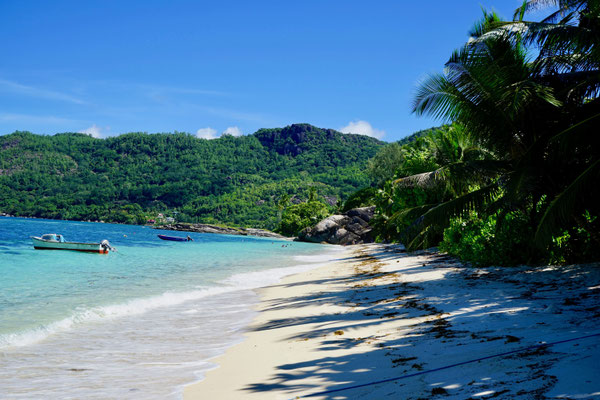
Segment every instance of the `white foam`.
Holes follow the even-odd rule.
[[[158,308],[178,305],[188,301],[196,300],[206,297],[239,290],[250,290],[274,284],[280,281],[283,277],[313,269],[336,258],[340,251],[334,248],[333,251],[316,255],[294,257],[297,261],[310,262],[312,264],[302,264],[289,267],[277,268],[236,274],[220,282],[220,286],[210,287],[200,287],[196,290],[181,292],[166,292],[160,295],[144,298],[138,298],[122,303],[79,310],[67,318],[23,332],[0,335],[0,349],[27,346],[41,341],[53,334],[68,331],[79,325],[101,322],[123,317],[138,315]],[[189,310],[190,315],[198,310]]]
[[[321,263],[330,262],[338,258],[340,254],[344,252],[346,249],[340,246],[336,247],[327,248],[327,252],[314,255],[300,255],[294,256],[294,260],[306,263]]]
[[[124,303],[98,307],[76,311],[73,315],[58,321],[30,330],[24,332],[0,335],[0,349],[11,347],[21,347],[36,343],[44,339],[53,334],[70,330],[76,325],[98,322],[106,320],[128,316],[138,315],[157,308],[177,305],[187,301],[200,299],[207,296],[214,295],[237,289],[232,287],[213,287],[184,292],[166,292],[161,295],[145,298],[134,299]]]
[[[339,247],[333,247],[327,252],[314,255],[300,255],[292,257],[297,261],[302,262],[302,264],[280,268],[274,268],[266,270],[243,273],[236,274],[224,280],[224,284],[232,285],[241,289],[254,289],[275,284],[285,277],[291,275],[307,271],[324,265],[338,258],[339,254],[346,249]]]
[[[280,281],[283,277],[306,271],[317,267],[321,264],[306,264],[290,267],[271,269],[267,270],[236,274],[224,280],[224,283],[234,286],[240,289],[254,289],[275,284]]]

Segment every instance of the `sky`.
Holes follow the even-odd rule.
[[[468,41],[468,31],[482,15],[482,7],[509,19],[522,0],[443,1],[437,0],[414,2],[398,0],[365,1],[341,0],[269,1],[226,1],[136,0],[36,1],[0,0],[0,135],[22,130],[43,134],[66,132],[84,132],[97,137],[106,137],[128,132],[187,132],[205,138],[215,138],[225,133],[235,135],[250,134],[261,128],[275,128],[297,123],[307,123],[348,133],[366,134],[390,142],[445,122],[411,114],[412,97],[419,81],[432,73],[441,72],[452,51]]]

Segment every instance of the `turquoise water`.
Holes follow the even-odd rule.
[[[157,233],[178,234],[138,226],[0,217],[0,387],[8,388],[9,398],[69,397],[104,398],[179,398],[183,384],[193,381],[212,365],[206,361],[240,338],[240,333],[253,316],[251,308],[258,298],[252,289],[274,283],[284,275],[304,270],[334,257],[337,253],[333,247],[260,238],[191,233],[194,242],[167,242],[157,238]],[[62,251],[34,251],[29,236],[40,236],[45,233],[61,233],[70,241],[96,242],[107,239],[118,251],[107,255]]]

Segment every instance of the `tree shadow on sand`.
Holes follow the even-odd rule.
[[[324,389],[331,390],[399,377],[447,364],[452,360],[462,360],[523,347],[530,339],[520,337],[524,331],[522,313],[529,312],[527,324],[541,327],[560,320],[554,310],[531,310],[539,306],[539,297],[557,292],[554,280],[559,273],[572,282],[572,297],[586,296],[585,286],[576,286],[587,279],[585,269],[545,272],[541,271],[528,272],[497,268],[479,269],[467,267],[446,256],[431,252],[422,252],[416,256],[384,248],[375,252],[360,252],[356,257],[339,260],[354,264],[350,273],[340,277],[301,282],[280,286],[322,285],[324,289],[333,286],[338,290],[274,299],[269,303],[267,310],[290,310],[315,305],[330,304],[345,305],[344,312],[275,319],[254,327],[253,331],[265,331],[294,326],[297,333],[289,336],[285,340],[318,340],[319,356],[307,361],[279,365],[268,381],[249,384],[244,390],[256,393],[278,390],[294,396],[305,396]],[[389,385],[375,385],[323,395],[316,398],[352,399],[384,397],[393,393],[396,398],[429,398],[459,390],[473,394],[487,390],[491,393],[507,393],[504,386],[525,381],[541,393],[553,384],[552,377],[543,373],[548,367],[548,357],[540,359],[539,354],[525,355],[516,363],[524,367],[514,370],[515,360],[510,357],[483,365],[467,365],[437,378],[435,373],[426,379],[399,380]],[[383,329],[382,333],[364,337],[356,336],[359,330],[371,326],[374,333],[391,321],[395,322],[393,331]],[[507,373],[498,373],[501,378],[490,378],[490,369],[502,371],[504,363]],[[423,275],[434,270],[440,273],[431,277]]]

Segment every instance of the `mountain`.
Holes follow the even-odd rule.
[[[276,227],[278,220],[278,202],[285,194],[295,202],[306,199],[310,188],[315,187],[319,196],[332,204],[371,183],[364,171],[365,164],[384,143],[366,136],[345,134],[329,129],[322,129],[306,124],[296,124],[276,129],[262,129],[251,135],[236,137],[226,135],[214,140],[200,139],[188,133],[131,133],[100,139],[77,133],[63,133],[50,136],[21,132],[0,136],[0,211],[13,215],[65,219],[141,223],[159,213],[176,216],[179,221],[213,223],[271,229]]]

